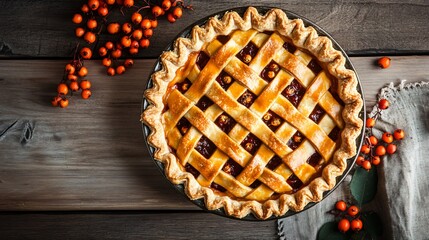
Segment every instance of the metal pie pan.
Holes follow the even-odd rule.
[[[251,213],[240,219],[226,214],[223,208],[212,210],[208,210],[204,202],[203,198],[195,200],[189,199],[185,192],[183,184],[172,184],[167,178],[164,171],[164,166],[161,162],[154,159],[155,148],[147,142],[147,138],[151,132],[151,129],[142,122],[142,128],[147,148],[154,162],[164,177],[187,199],[205,211],[225,217],[239,220],[256,221],[261,221],[274,220],[289,217],[302,212],[312,207],[318,203],[309,203],[302,211],[296,212],[291,210],[280,216],[273,216],[267,219],[263,220],[257,218]],[[354,67],[346,53],[336,41],[324,30],[316,24],[306,18],[287,10],[282,9],[290,19],[302,19],[306,27],[311,26],[316,30],[319,35],[328,37],[332,41],[334,49],[341,51],[346,59],[345,67],[354,71],[355,71],[358,80],[357,91],[363,96],[363,91],[360,80]],[[249,6],[245,7],[233,8],[210,15],[199,20],[190,25],[177,35],[177,36],[163,51],[169,51],[173,49],[174,40],[180,37],[189,37],[191,31],[194,26],[202,26],[212,17],[217,16],[222,17],[227,12],[234,11],[238,13],[242,16]],[[357,156],[357,155],[347,160],[347,167],[343,175],[337,177],[337,182],[334,188],[324,193],[322,201],[332,192],[335,190],[344,179],[353,167]],[[153,84],[151,77],[154,72],[161,70],[162,66],[160,59],[158,58],[148,78],[146,89],[152,88]],[[274,7],[261,6],[255,7],[260,14],[264,14]],[[357,140],[357,153],[361,146],[364,138],[364,129],[363,127],[361,133]],[[147,99],[143,96],[141,113],[150,105]],[[365,104],[364,104],[359,116],[365,122]]]

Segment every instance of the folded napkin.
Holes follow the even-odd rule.
[[[427,227],[429,223],[429,160],[429,82],[411,83],[407,84],[403,80],[400,85],[395,87],[393,83],[382,89],[378,99],[385,98],[390,102],[391,107],[383,111],[377,122],[373,132],[379,139],[384,131],[392,132],[397,128],[405,129],[405,139],[397,143],[398,151],[393,155],[384,156],[381,164],[377,166],[378,176],[378,187],[376,198],[366,207],[376,212],[381,217],[383,224],[383,239],[429,239],[429,235]],[[296,215],[283,219],[278,220],[278,227],[280,239],[316,239],[318,231],[323,224],[334,220],[334,216],[326,212],[333,209],[336,201],[342,199],[347,199],[350,195],[349,184],[352,177],[349,175],[332,194],[316,206]],[[373,112],[377,110],[374,107]]]

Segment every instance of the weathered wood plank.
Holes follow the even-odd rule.
[[[137,212],[102,213],[92,212],[90,213],[67,213],[69,214],[46,213],[4,214],[0,215],[0,236],[4,239],[109,239],[218,239],[222,236],[222,239],[277,239],[277,228],[275,221],[256,222],[247,222],[224,218],[207,213],[201,212],[158,213],[154,214],[141,212]]]
[[[42,60],[0,60],[0,132],[18,120],[14,127],[0,141],[0,210],[105,210],[132,209],[157,210],[161,209],[194,210],[199,209],[174,190],[158,171],[148,154],[144,141],[139,118],[142,96],[149,72],[155,60],[138,60],[133,69],[121,76],[112,78],[105,76],[103,67],[96,61],[86,61],[90,72],[87,79],[92,80],[93,95],[90,100],[85,101],[76,96],[72,98],[68,109],[52,108],[49,101],[62,74],[62,68],[66,61]],[[429,56],[412,56],[408,57],[393,57],[391,68],[382,70],[374,65],[375,57],[356,57],[351,59],[356,67],[363,85],[367,107],[372,106],[375,102],[375,94],[385,84],[392,81],[397,83],[402,79],[413,81],[429,80],[429,73],[425,70],[429,63]],[[22,140],[22,135],[29,126],[34,129],[32,137],[29,141]]]
[[[371,1],[367,0],[351,1],[332,1],[328,0],[316,1],[308,0],[276,1],[260,0],[256,4],[282,8],[295,12],[317,23],[334,37],[349,54],[359,55],[368,54],[396,54],[429,53],[429,24],[429,2],[424,0],[404,1]],[[0,0],[0,18],[2,22],[0,26],[0,57],[70,57],[72,49],[78,41],[74,36],[74,25],[71,21],[73,14],[78,12],[83,1],[51,0],[43,1],[29,0],[21,1],[18,5],[14,1]],[[159,26],[155,31],[151,48],[141,52],[138,57],[155,58],[180,31],[195,21],[208,15],[234,7],[241,7],[246,4],[239,1],[214,1],[192,0],[195,11],[185,12],[184,17],[172,25],[164,19],[160,20]],[[114,14],[108,19],[118,21],[125,21],[118,14]],[[102,40],[108,38],[104,33],[101,38]],[[138,3],[142,1],[134,1]]]

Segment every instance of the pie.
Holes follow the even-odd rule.
[[[174,184],[184,184],[186,193],[190,199],[203,199],[208,210],[223,208],[225,214],[241,219],[251,213],[259,220],[286,214],[289,210],[301,212],[308,203],[320,201],[324,193],[336,185],[336,178],[342,175],[347,167],[347,159],[356,155],[356,141],[361,132],[362,120],[358,117],[363,105],[362,97],[357,90],[358,81],[355,72],[345,67],[346,59],[342,53],[334,48],[331,40],[325,36],[319,36],[314,28],[305,26],[301,19],[289,19],[283,10],[272,9],[262,16],[254,7],[249,7],[242,17],[235,11],[225,13],[221,19],[213,17],[203,26],[194,27],[189,38],[178,38],[173,45],[174,49],[161,54],[162,69],[152,74],[153,87],[146,90],[145,95],[150,104],[142,115],[142,121],[152,129],[147,141],[155,148],[154,158],[164,164],[166,177]]]

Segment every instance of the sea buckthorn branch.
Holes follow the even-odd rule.
[[[396,145],[394,141],[402,140],[405,136],[404,130],[400,129],[396,129],[393,134],[388,132],[384,132],[380,140],[373,135],[373,128],[382,111],[390,107],[390,102],[385,99],[381,99],[377,105],[377,109],[373,115],[368,117],[366,121],[365,139],[363,144],[360,150],[360,154],[356,160],[356,164],[369,171],[372,166],[376,166],[381,163],[381,159],[386,153],[391,155],[395,153],[397,149]]]
[[[106,72],[108,76],[120,75],[126,72],[126,70],[134,65],[132,57],[139,53],[140,50],[148,48],[150,44],[150,39],[158,25],[158,18],[165,15],[167,20],[172,24],[183,16],[183,9],[193,9],[192,5],[185,5],[184,0],[171,0],[155,1],[143,0],[139,1],[129,0],[89,0],[80,7],[80,13],[74,14],[72,20],[77,26],[74,32],[75,36],[84,41],[87,45],[83,46],[78,42],[74,51],[73,60],[66,64],[63,78],[57,86],[57,95],[52,100],[50,104],[64,108],[69,105],[69,98],[76,92],[81,91],[81,97],[88,100],[92,94],[90,89],[91,83],[86,77],[88,73],[88,69],[84,66],[84,60],[92,59],[94,49],[93,44],[99,40],[102,33],[106,33],[112,36],[112,40],[105,41],[103,44],[98,43],[98,55],[103,58],[101,64],[106,67]],[[127,20],[122,22],[116,21],[109,21],[108,18],[114,10],[119,11]]]

